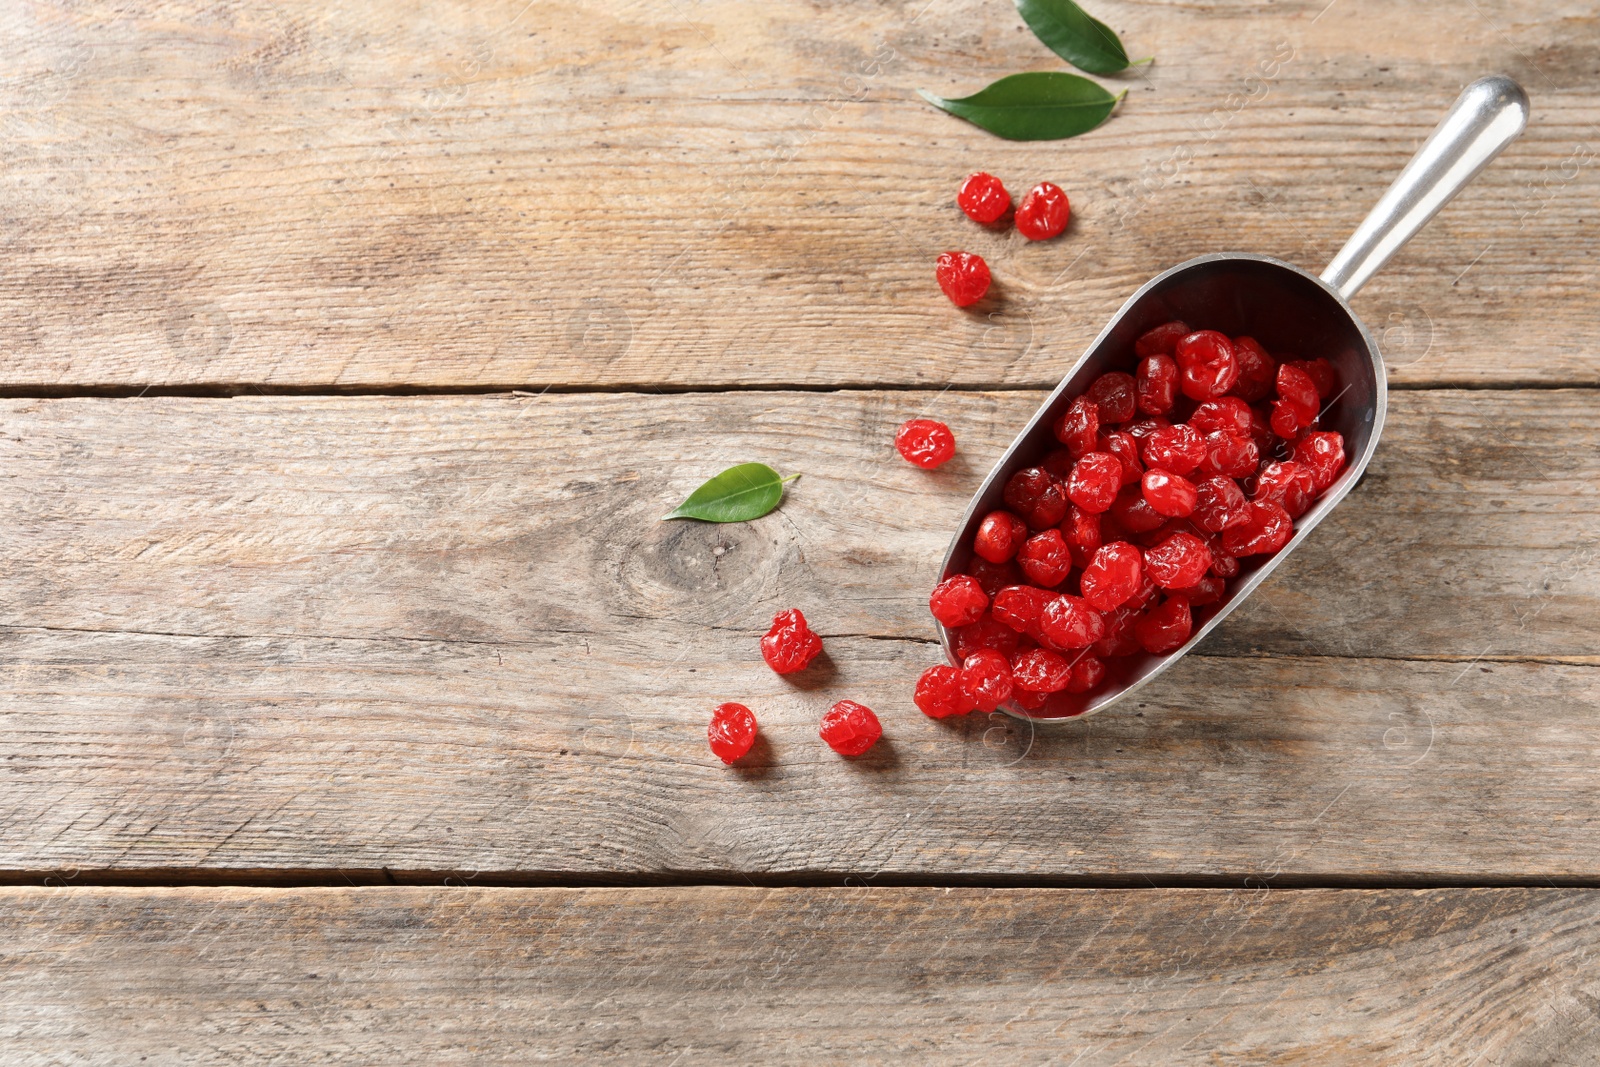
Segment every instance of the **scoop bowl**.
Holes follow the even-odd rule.
[[[1320,428],[1342,434],[1347,464],[1337,479],[1296,522],[1292,539],[1274,555],[1241,558],[1241,570],[1218,602],[1195,609],[1192,635],[1178,650],[1162,655],[1142,654],[1111,661],[1101,691],[1081,695],[1055,694],[1044,711],[1031,713],[1012,703],[1000,710],[1029,719],[1075,718],[1103,710],[1129,695],[1178,661],[1241,604],[1306,538],[1358,482],[1377,447],[1387,408],[1386,374],[1379,346],[1347,301],[1416,231],[1525,128],[1529,106],[1523,90],[1509,78],[1495,75],[1470,84],[1321,277],[1273,257],[1240,253],[1205,254],[1156,275],[1127,301],[1014,440],[974,496],[941,566],[940,579],[967,572],[974,535],[985,514],[1003,507],[1004,483],[1015,470],[1036,464],[1057,445],[1052,422],[1103,372],[1132,370],[1134,341],[1147,330],[1174,319],[1234,336],[1248,333],[1279,358],[1327,359],[1338,373],[1339,390],[1320,414]],[[950,629],[937,625],[950,661],[956,662]]]

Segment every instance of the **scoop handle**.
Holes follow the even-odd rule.
[[[1480,78],[1465,89],[1435,129],[1320,277],[1347,299],[1354,295],[1408,240],[1524,130],[1529,114],[1528,97],[1520,85],[1505,75]]]

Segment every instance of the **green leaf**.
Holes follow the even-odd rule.
[[[1058,55],[1080,69],[1094,74],[1107,75],[1126,69],[1130,64],[1125,50],[1117,35],[1107,26],[1086,13],[1074,0],[1015,0],[1016,6],[1024,20],[1042,42]]]
[[[762,463],[745,463],[730,468],[708,480],[692,493],[671,513],[662,519],[690,518],[719,523],[746,521],[765,515],[778,506],[783,494],[783,484],[800,476],[780,478],[776,471]]]
[[[1059,139],[1080,135],[1103,123],[1122,96],[1113,96],[1101,86],[1078,75],[1060,72],[1031,72],[1006,76],[967,98],[947,99],[919,90],[930,103],[1003,138],[1022,141]]]

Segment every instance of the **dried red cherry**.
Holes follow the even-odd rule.
[[[1252,495],[1252,501],[1274,503],[1282,507],[1292,520],[1305,512],[1316,495],[1314,476],[1310,470],[1291,460],[1269,462],[1261,468],[1256,480],[1256,487]]]
[[[897,431],[895,442],[896,448],[902,457],[914,465],[924,469],[936,468],[954,456],[956,449],[954,436],[947,425],[935,420],[918,418],[906,421]]]
[[[993,597],[997,591],[1007,586],[1018,584],[1024,580],[1020,567],[1012,559],[998,565],[980,557],[976,557],[968,562],[967,573],[976,579],[987,595]]]
[[[1139,442],[1130,434],[1123,431],[1113,431],[1100,434],[1095,450],[1110,453],[1116,456],[1123,465],[1122,483],[1126,485],[1138,481],[1144,470],[1140,457]]]
[[[965,575],[957,575],[940,582],[932,591],[929,602],[931,614],[942,624],[948,627],[958,627],[968,625],[980,619],[989,608],[989,598],[975,578]]]
[[[1293,523],[1287,512],[1277,504],[1269,502],[1251,502],[1252,516],[1250,522],[1225,530],[1222,535],[1222,547],[1227,554],[1234,557],[1273,553],[1281,549],[1293,535]]]
[[[935,665],[925,670],[916,683],[914,694],[914,702],[919,709],[933,719],[965,714],[975,709],[976,705],[964,687],[961,671],[948,665]],[[988,652],[983,654],[998,656],[998,653]]]
[[[799,609],[789,609],[775,614],[770,630],[760,640],[761,653],[768,665],[778,674],[789,674],[804,669],[823,648],[821,638],[811,631],[803,614]]]
[[[1155,355],[1171,356],[1179,340],[1193,331],[1182,321],[1174,320],[1155,327],[1142,334],[1135,342],[1135,354],[1141,359]]]
[[[1076,505],[1071,505],[1059,529],[1070,551],[1073,565],[1082,567],[1093,551],[1099,548],[1102,542],[1101,525],[1102,515],[1084,511]]]
[[[833,750],[846,757],[857,757],[869,750],[882,735],[881,723],[871,709],[854,701],[842,700],[833,705],[820,722],[819,735]]]
[[[1078,460],[1067,482],[1066,495],[1072,502],[1087,512],[1098,513],[1106,511],[1112,504],[1122,484],[1123,466],[1116,456],[1105,452],[1091,451]]]
[[[747,753],[753,745],[757,730],[757,723],[750,709],[741,704],[729,702],[717,706],[708,725],[708,741],[710,749],[726,764],[732,764]]]
[[[1251,410],[1248,404],[1235,396],[1225,396],[1200,403],[1187,421],[1190,426],[1202,434],[1209,434],[1224,431],[1240,436],[1249,437],[1251,424]]]
[[[957,658],[963,660],[980,650],[994,650],[1008,657],[1018,649],[1019,639],[1018,632],[990,615],[971,625],[952,632],[952,646]]]
[[[1134,623],[1134,635],[1140,646],[1150,653],[1159,655],[1169,653],[1180,647],[1188,640],[1192,630],[1192,618],[1189,602],[1183,596],[1171,596]]]
[[[1218,431],[1206,435],[1204,439],[1205,457],[1197,469],[1206,476],[1245,477],[1257,469],[1260,454],[1257,444],[1251,437],[1227,431]]]
[[[1105,665],[1097,656],[1087,653],[1082,653],[1074,660],[1069,679],[1064,692],[1080,694],[1091,691],[1103,682],[1107,674]]]
[[[1171,411],[1176,400],[1179,386],[1179,370],[1175,361],[1168,354],[1155,354],[1143,358],[1136,368],[1136,407],[1140,413],[1157,416],[1164,415]]]
[[[1180,475],[1186,475],[1195,470],[1206,457],[1206,449],[1203,437],[1186,423],[1153,428],[1144,438],[1141,447],[1141,454],[1148,468],[1156,468]]]
[[[1105,633],[1104,623],[1099,613],[1080,597],[1064,594],[1050,599],[1041,613],[1038,626],[1040,641],[1059,651],[1069,651],[1083,648],[1101,639]]]
[[[1027,536],[1027,526],[1018,518],[1009,512],[998,510],[990,513],[982,520],[974,539],[973,549],[976,554],[989,562],[999,564],[1013,558]]]
[[[1095,609],[1104,612],[1113,610],[1130,600],[1139,590],[1142,571],[1142,553],[1137,547],[1124,541],[1106,544],[1096,551],[1080,577],[1080,587],[1083,598]]]
[[[967,177],[958,191],[957,202],[961,209],[968,217],[981,224],[990,225],[1000,220],[1011,207],[1011,198],[999,179],[985,172],[976,172]]]
[[[1100,375],[1088,388],[1086,395],[1097,407],[1101,422],[1120,423],[1132,419],[1135,413],[1137,384],[1134,376],[1126,373],[1113,371]]]
[[[1237,381],[1238,367],[1232,344],[1227,336],[1216,331],[1202,330],[1190,334],[1179,340],[1174,355],[1180,374],[1179,386],[1184,395],[1194,400],[1203,401],[1224,395]]]
[[[1185,589],[1203,578],[1212,562],[1212,555],[1204,541],[1190,533],[1179,532],[1171,535],[1154,547],[1146,551],[1144,557],[1144,570],[1158,586],[1168,589]]]
[[[1273,394],[1277,363],[1254,338],[1246,336],[1232,338],[1239,374],[1231,393],[1248,403],[1253,404]]]
[[[1065,229],[1070,217],[1070,205],[1066,194],[1052,183],[1044,182],[1036,186],[1025,195],[1016,209],[1015,220],[1017,230],[1030,240],[1042,240],[1055,237]]]
[[[1035,633],[1043,607],[1053,598],[1053,594],[1043,589],[1021,585],[1014,585],[998,590],[993,599],[992,617],[998,622],[1019,633]]]
[[[1153,510],[1166,517],[1186,517],[1194,511],[1197,500],[1196,486],[1187,479],[1159,468],[1145,471],[1141,484],[1142,494]]]
[[[1061,487],[1052,476],[1041,468],[1033,467],[1019,471],[1008,480],[1004,493],[1004,499],[1010,509],[1021,517],[1031,529],[1040,530],[1055,526],[1066,514],[1067,498]]]
[[[1292,450],[1293,460],[1311,473],[1315,492],[1319,494],[1331,486],[1343,469],[1345,460],[1342,434],[1331,432],[1310,432],[1294,443]]]
[[[954,251],[941,254],[936,262],[936,277],[939,285],[949,299],[959,307],[969,306],[980,300],[987,292],[991,282],[991,275],[986,263],[980,256],[965,252]]]
[[[1070,677],[1071,663],[1059,653],[1046,649],[1033,649],[1017,653],[1012,659],[1011,664],[1014,689],[1029,693],[1051,693],[1064,689]]]
[[[1288,365],[1292,366],[1304,373],[1312,381],[1320,400],[1326,401],[1333,397],[1337,388],[1337,373],[1327,359],[1320,357],[1314,360],[1299,360],[1289,361]]]
[[[1001,704],[1011,699],[1014,689],[1009,658],[997,651],[980,650],[965,658],[961,672],[961,685],[977,711],[992,712]]]
[[[1196,504],[1191,519],[1199,528],[1209,533],[1218,534],[1229,528],[1250,522],[1252,514],[1243,491],[1231,478],[1217,477],[1202,481],[1196,485]]]
[[[1059,529],[1049,529],[1028,539],[1018,554],[1018,562],[1029,581],[1040,587],[1052,587],[1067,579],[1072,567],[1071,551]]]
[[[1068,408],[1053,424],[1054,435],[1067,449],[1075,459],[1095,449],[1100,423],[1099,409],[1096,403],[1087,397],[1078,397],[1072,401]]]
[[[1109,514],[1131,534],[1147,533],[1162,526],[1167,519],[1152,508],[1142,494],[1142,486],[1130,485],[1120,491],[1111,508]]]

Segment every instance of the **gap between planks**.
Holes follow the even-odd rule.
[[[304,386],[243,383],[213,386],[179,386],[77,385],[56,387],[40,385],[0,386],[0,400],[125,399],[189,398],[196,399],[225,399],[262,397],[323,398],[390,398],[502,396],[535,397],[546,395],[707,395],[757,393],[942,392],[926,383],[903,383],[860,380],[822,384],[785,381],[735,384],[631,383],[576,383],[538,387],[525,383],[506,382],[481,385],[383,387],[357,384],[345,388],[332,383]],[[1426,382],[1388,382],[1390,392],[1472,391],[1498,393],[1600,389],[1600,379],[1557,380],[1519,379],[1492,382],[1444,379]],[[947,389],[961,393],[1008,393],[1049,392],[1049,385],[998,381],[967,383]]]
[[[1454,878],[1437,875],[1370,875],[1330,872],[1266,875],[1244,872],[1210,875],[1175,875],[1163,872],[1078,874],[1057,877],[995,873],[856,873],[845,871],[776,873],[725,871],[622,873],[413,870],[382,868],[223,869],[178,867],[73,871],[51,870],[0,870],[0,887],[95,888],[260,888],[264,889],[401,887],[542,889],[639,888],[871,889],[1078,890],[1326,891],[1333,890],[1600,889],[1600,876],[1543,877],[1501,872]]]

